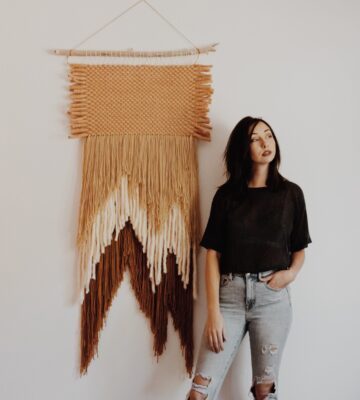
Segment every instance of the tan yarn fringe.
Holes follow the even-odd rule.
[[[194,357],[192,282],[185,290],[177,276],[177,269],[174,255],[167,255],[167,272],[164,276],[154,295],[152,291],[149,278],[146,257],[142,250],[142,245],[137,239],[129,221],[125,226],[120,232],[118,240],[115,240],[115,232],[110,246],[106,247],[96,267],[96,280],[91,280],[89,292],[85,296],[82,306],[81,317],[81,364],[80,369],[81,375],[86,374],[91,360],[98,355],[98,347],[100,332],[106,322],[107,314],[113,299],[123,278],[123,275],[127,267],[130,274],[130,281],[141,309],[150,320],[150,325],[154,338],[153,350],[157,360],[164,350],[167,338],[168,312],[172,316],[174,328],[179,334],[182,352],[185,359],[186,371],[191,379]]]
[[[189,281],[190,254],[192,250],[194,267],[193,273],[194,287],[194,298],[197,298],[196,271],[196,255],[198,251],[200,218],[199,214],[198,169],[196,153],[196,143],[191,136],[164,136],[107,135],[86,137],[84,145],[82,191],[81,195],[77,243],[80,253],[80,285],[88,290],[91,277],[96,279],[95,266],[104,250],[111,242],[112,233],[115,228],[117,236],[127,220],[131,221],[137,236],[147,254],[153,291],[160,282],[162,272],[166,272],[166,257],[168,253],[174,253],[183,284],[185,289]]]

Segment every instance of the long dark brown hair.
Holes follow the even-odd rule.
[[[261,118],[254,118],[250,116],[246,116],[239,121],[234,128],[231,133],[224,152],[223,157],[226,169],[227,181],[219,187],[226,187],[237,193],[244,193],[248,188],[248,183],[251,179],[252,167],[252,161],[250,152],[251,135],[259,121],[265,123],[270,129],[276,144],[276,153],[274,158],[269,165],[268,175],[266,181],[266,185],[272,190],[276,190],[281,188],[282,184],[286,179],[279,173],[279,169],[281,160],[281,156],[279,144],[275,134],[269,123]]]

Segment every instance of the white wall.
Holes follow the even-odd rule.
[[[211,107],[211,117],[214,129],[212,143],[199,143],[200,184],[203,228],[206,223],[215,186],[223,182],[221,157],[231,129],[245,115],[261,116],[271,123],[279,139],[283,158],[281,172],[303,188],[307,204],[310,232],[313,242],[306,251],[305,266],[292,286],[294,320],[281,366],[279,388],[282,399],[357,399],[359,391],[356,382],[359,375],[359,244],[359,132],[359,1],[317,1],[181,1],[149,0],[196,44],[220,42],[217,52],[199,59],[205,63],[213,63],[214,95]],[[75,234],[80,188],[80,141],[68,139],[66,67],[64,58],[47,55],[46,48],[70,48],[130,5],[130,0],[87,1],[3,0],[0,7],[1,89],[1,141],[0,145],[1,197],[1,289],[0,395],[2,399],[71,400],[120,399],[183,400],[190,382],[185,373],[177,335],[170,324],[167,348],[158,365],[152,355],[152,342],[147,319],[140,312],[126,278],[111,309],[106,328],[102,333],[98,359],[91,364],[88,375],[80,379],[77,373],[78,363],[79,305],[74,302],[76,261]],[[120,48],[177,48],[189,46],[142,4],[88,43],[89,47]],[[250,351],[247,335],[227,379],[221,400],[246,399],[251,381]],[[206,310],[203,281],[196,309],[195,345],[197,351]],[[203,249],[199,261],[202,275],[204,266]]]

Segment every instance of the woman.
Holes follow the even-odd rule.
[[[304,262],[304,249],[312,241],[309,233],[304,195],[300,186],[284,178],[278,171],[280,163],[280,151],[277,139],[270,125],[262,119],[249,117],[242,118],[232,131],[224,155],[227,172],[227,181],[217,189],[212,202],[209,219],[200,245],[208,249],[206,256],[206,286],[208,315],[203,334],[194,378],[186,399],[216,399],[229,368],[246,333],[249,332],[253,377],[249,395],[254,399],[278,399],[278,377],[281,358],[292,320],[291,293],[289,283],[293,282]]]

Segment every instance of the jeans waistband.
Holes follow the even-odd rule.
[[[251,272],[243,273],[237,273],[239,272],[233,273],[226,273],[221,275],[226,275],[230,277],[231,280],[233,276],[239,276],[244,278],[247,277],[247,276],[258,280],[258,279],[269,275],[278,270],[274,269],[270,269],[268,270],[259,272],[249,273]]]

